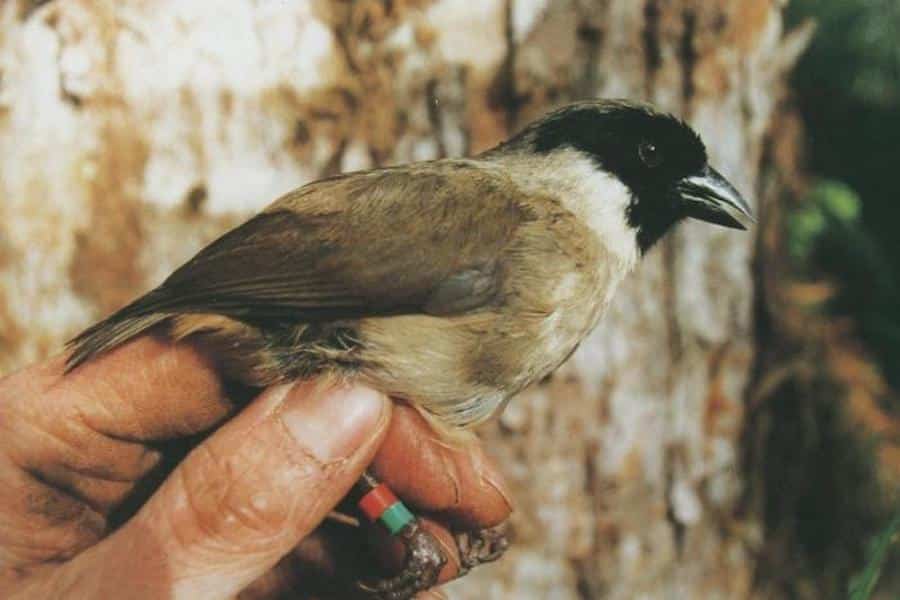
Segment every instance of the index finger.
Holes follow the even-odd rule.
[[[65,374],[65,357],[61,356],[11,375],[3,383],[4,404],[11,405],[30,422],[52,420],[50,430],[61,427],[66,419],[85,425],[93,431],[116,439],[139,442],[151,442],[191,435],[208,429],[219,423],[235,410],[236,406],[217,373],[213,360],[192,344],[174,343],[150,334],[136,339]]]

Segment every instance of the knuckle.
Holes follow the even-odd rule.
[[[240,539],[242,543],[256,539],[264,542],[285,532],[291,518],[292,508],[290,500],[278,486],[267,485],[264,476],[266,470],[260,462],[266,458],[254,452],[244,452],[237,455],[221,451],[213,444],[202,444],[183,466],[183,487],[190,518],[199,534],[208,538],[230,541]]]
[[[107,523],[104,517],[86,504],[61,491],[47,485],[30,473],[22,470],[5,460],[0,460],[0,486],[5,492],[0,495],[0,522],[4,523],[0,531],[0,553],[5,553],[9,564],[62,560],[70,557],[99,540],[105,532]]]

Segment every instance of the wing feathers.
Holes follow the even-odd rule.
[[[213,242],[175,272],[162,285],[73,340],[70,368],[131,338],[171,315],[196,313],[217,314],[252,323],[283,322],[301,323],[411,313],[450,315],[475,310],[495,300],[501,285],[500,257],[529,212],[520,207],[516,191],[505,184],[501,173],[475,174],[472,161],[442,161],[317,182],[283,198],[262,213]]]

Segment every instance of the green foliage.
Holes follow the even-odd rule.
[[[824,307],[829,313],[839,316],[851,316],[856,323],[858,331],[878,360],[884,375],[894,386],[900,386],[900,299],[900,293],[891,259],[860,218],[861,199],[848,185],[834,181],[824,180],[815,186],[803,206],[788,217],[788,246],[793,260],[803,275],[817,279],[823,278],[832,281],[837,287],[837,295]]]
[[[807,263],[818,241],[828,233],[829,225],[836,222],[851,226],[858,221],[861,208],[860,197],[847,185],[839,182],[825,180],[816,185],[802,208],[790,215],[788,223],[788,238],[791,255],[798,263]]]
[[[884,566],[888,559],[890,550],[900,545],[900,514],[898,514],[881,533],[876,536],[870,543],[867,550],[867,563],[863,570],[851,579],[849,587],[849,600],[868,600],[872,595],[880,578]]]
[[[900,0],[792,0],[788,7],[788,22],[795,24],[812,17],[818,24],[817,33],[795,72],[794,83],[810,144],[810,168],[817,174],[832,181],[817,185],[808,204],[789,221],[790,253],[806,275],[823,276],[839,285],[839,295],[828,308],[836,314],[853,317],[861,336],[877,358],[884,374],[894,386],[900,387],[900,236],[896,233],[900,217],[900,203],[895,199],[900,145]]]
[[[817,22],[817,33],[793,75],[797,104],[803,115],[809,143],[809,168],[822,179],[799,209],[787,217],[788,249],[801,276],[833,282],[837,293],[821,309],[835,315],[852,318],[858,333],[891,385],[900,390],[900,203],[896,198],[900,128],[900,0],[790,0],[787,11],[789,28],[811,18]],[[772,570],[784,569],[795,560],[801,567],[784,577],[784,597],[845,598],[868,600],[890,560],[899,560],[900,514],[883,530],[885,521],[897,510],[882,493],[875,468],[875,439],[871,449],[852,424],[839,414],[846,396],[825,368],[808,382],[799,377],[777,393],[771,437],[766,444],[767,531],[785,547],[772,557]],[[810,582],[814,592],[803,592],[803,582]]]
[[[824,210],[836,219],[848,224],[856,222],[860,214],[860,199],[856,192],[844,183],[825,180],[820,183],[812,192],[813,201],[820,205]]]
[[[900,44],[896,43],[900,35],[900,3],[895,0],[794,0],[789,9],[789,18],[794,21],[813,17],[819,24],[819,33],[798,72],[800,77],[826,88],[841,87],[858,100],[887,107],[900,100]]]

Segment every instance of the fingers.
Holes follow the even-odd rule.
[[[102,510],[107,510],[118,503],[131,489],[131,484],[156,465],[160,456],[142,443],[192,434],[209,429],[235,410],[210,362],[190,345],[174,345],[146,335],[64,376],[64,358],[58,357],[0,380],[0,433],[5,441],[4,449],[13,461],[27,471],[36,473],[47,482],[72,492],[74,496]]]
[[[381,528],[368,527],[362,530],[327,520],[316,532],[309,536],[274,568],[241,592],[239,600],[269,600],[275,598],[345,598],[349,600],[371,600],[372,595],[357,588],[358,581],[375,579],[400,570],[405,554],[404,544],[397,538],[393,538]],[[448,561],[439,577],[439,584],[455,578],[459,572],[460,559],[453,536],[446,527],[430,519],[421,519],[422,526],[434,535]],[[363,538],[370,536],[368,543]],[[433,594],[440,594],[435,588]],[[424,599],[430,596],[420,595]]]
[[[495,526],[508,518],[512,510],[511,500],[502,476],[485,455],[475,436],[458,441],[441,439],[415,409],[405,405],[397,405],[385,441],[376,456],[373,467],[378,476],[393,489],[396,494],[418,510],[438,515],[460,528],[479,529]]]
[[[461,560],[454,536],[447,524],[428,517],[420,517],[421,525],[434,536],[447,560],[438,577],[439,585],[455,579],[461,571]],[[372,544],[381,549],[377,554],[377,560],[387,573],[397,572],[403,565],[406,555],[406,548],[401,540],[391,536],[381,528],[371,530]]]
[[[436,538],[448,560],[439,577],[440,584],[458,577],[461,561],[453,532],[457,530],[479,530],[495,526],[507,520],[512,512],[511,497],[499,472],[487,457],[475,436],[462,436],[457,440],[443,440],[416,410],[406,405],[397,405],[385,440],[377,454],[373,466],[376,474],[416,511],[426,513],[423,524]],[[384,531],[376,528],[374,544],[384,550],[378,554],[388,570],[395,570],[402,565],[406,549],[398,540],[390,538]]]
[[[191,344],[176,343],[147,334],[64,375],[64,357],[57,357],[42,367],[39,382],[45,403],[77,413],[87,425],[96,431],[112,437],[134,441],[153,441],[189,435],[205,430],[220,422],[234,410],[212,360]]]
[[[390,403],[380,394],[361,388],[322,389],[309,383],[271,389],[197,448],[178,467],[134,519],[106,541],[76,558],[72,564],[105,562],[116,556],[117,595],[131,597],[229,598],[264,574],[315,528],[358,479],[384,436],[390,417]]]
[[[105,518],[130,496],[136,484],[160,463],[161,453],[146,443],[210,430],[238,407],[229,399],[209,359],[189,345],[175,345],[147,335],[95,360],[68,374],[64,374],[64,357],[59,357],[0,379],[0,437],[3,441],[3,452],[13,468],[0,471],[0,484],[8,485],[15,472],[24,474],[25,497],[46,497],[53,500],[31,504],[22,517],[22,526],[27,528],[32,520],[55,519],[59,526],[84,531],[79,522],[63,523],[60,506],[83,503],[102,533]],[[45,546],[45,559],[81,548],[83,535],[61,537],[76,540],[70,548]]]
[[[417,411],[402,403],[394,406],[388,433],[373,463],[379,477],[393,489],[414,511],[428,513],[421,522],[436,538],[448,560],[439,577],[440,584],[458,577],[461,561],[453,530],[487,528],[505,521],[511,512],[509,494],[497,470],[485,456],[474,435],[455,445],[441,440]],[[351,581],[378,576],[373,567],[383,568],[380,574],[395,572],[402,566],[406,551],[403,543],[389,535],[383,528],[364,525],[363,531],[335,522],[326,522],[262,579],[242,593],[241,600],[301,596],[301,591],[316,597],[354,597]],[[363,535],[371,535],[370,544],[360,544]]]
[[[146,336],[64,377],[62,356],[0,379],[0,437],[3,441],[0,459],[0,487],[18,492],[0,497],[0,516],[5,524],[0,540],[0,552],[13,567],[24,561],[59,560],[93,542],[106,531],[106,516],[132,492],[136,482],[158,465],[161,453],[135,440],[156,439],[209,428],[233,410],[206,358],[188,346],[173,346]],[[25,535],[32,543],[25,546],[12,542],[42,523],[40,536]]]
[[[59,497],[80,499],[100,515],[108,513],[159,460],[159,454],[145,443],[208,430],[232,414],[235,409],[210,360],[189,345],[175,345],[147,335],[64,376],[62,358],[0,380],[0,435],[8,440],[9,455],[25,472],[65,492]],[[151,506],[162,506],[159,493],[140,514],[158,516],[136,518],[99,549],[143,523],[147,531],[126,538],[136,545],[120,550],[124,555],[143,555],[159,581],[168,581],[170,575],[189,571],[195,555],[189,548],[200,548],[199,553],[228,554],[229,545],[240,546],[231,538],[267,519],[268,509],[251,504],[252,522],[242,522],[240,513],[228,507],[240,505],[253,490],[272,490],[276,497],[287,488],[261,475],[274,469],[279,457],[293,456],[281,430],[269,421],[281,422],[277,391],[272,389],[203,445],[165,484],[166,498],[180,498],[186,503],[177,514],[230,514],[237,524],[206,516],[196,519],[195,538],[174,538],[185,547],[181,553],[166,547],[157,522],[170,513]],[[477,529],[494,525],[506,519],[512,509],[502,479],[475,442],[449,444],[439,438],[415,410],[400,405],[375,464],[376,471],[411,507],[435,517],[428,525],[447,548],[450,563],[440,580],[453,577],[458,561],[450,531],[456,528]],[[320,506],[297,507],[297,495],[292,500],[268,506],[275,513],[294,509],[300,522],[281,534],[296,541]],[[338,466],[312,468],[308,478],[294,473],[304,486],[325,480],[345,468],[355,468],[356,460],[345,456]],[[240,555],[255,565],[272,558],[261,549],[274,547],[267,542]],[[221,548],[209,548],[201,541],[215,538]],[[265,529],[256,533],[259,540],[275,533]],[[99,517],[100,527],[85,537],[95,539],[103,528]],[[226,478],[204,474],[216,471],[228,471]],[[149,549],[135,541],[142,537],[152,542]],[[255,466],[239,471],[237,465],[255,461]],[[204,493],[189,493],[207,481]],[[228,566],[228,572],[240,577],[241,569]],[[310,487],[306,497],[318,497],[320,493]],[[170,566],[184,556],[188,565]],[[403,552],[395,549],[387,553],[397,559]],[[60,503],[42,503],[49,510]],[[169,524],[170,532],[185,529]],[[251,448],[270,448],[266,454]],[[95,554],[93,549],[75,560]],[[303,461],[295,456],[294,468]],[[215,564],[230,565],[224,558]],[[316,455],[304,455],[307,463]]]

